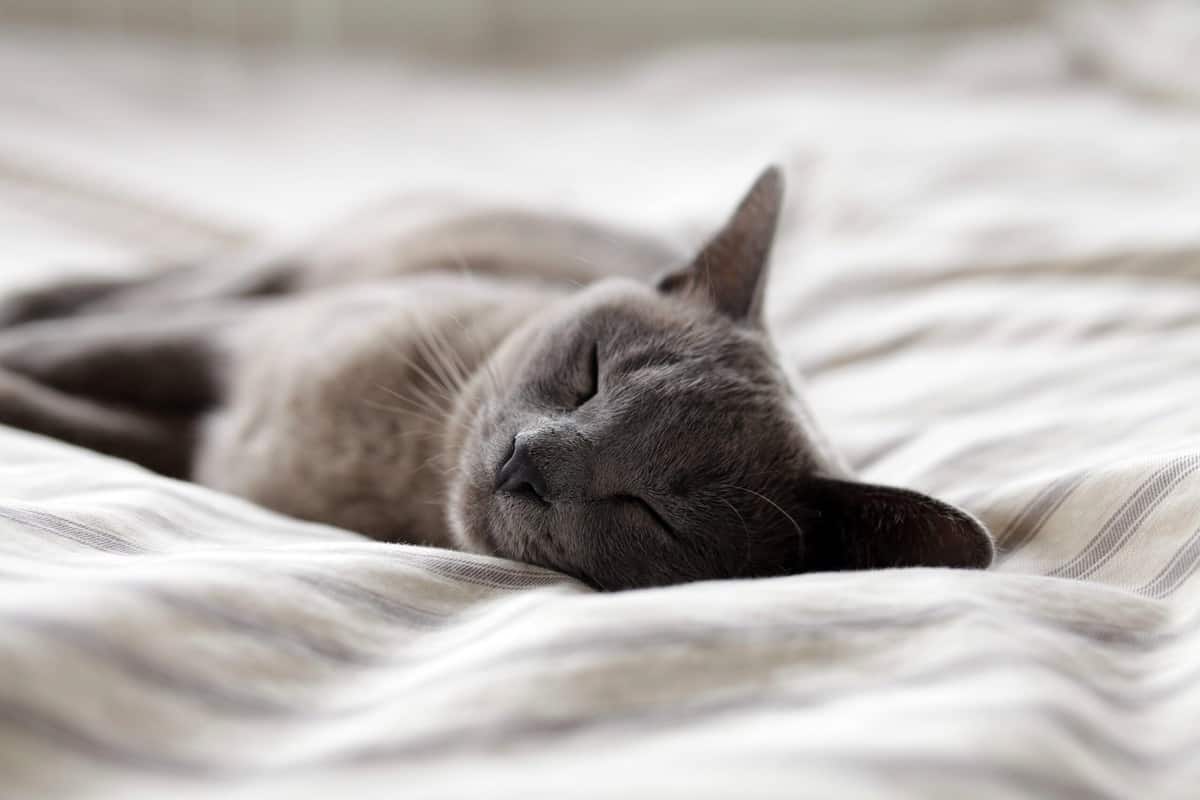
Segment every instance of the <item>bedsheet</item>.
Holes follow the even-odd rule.
[[[16,286],[72,271],[115,270],[306,233],[367,199],[437,190],[589,214],[690,241],[700,238],[766,160],[782,162],[792,183],[767,308],[783,351],[806,375],[816,416],[866,479],[917,487],[971,508],[997,535],[999,561],[988,573],[906,570],[715,582],[605,596],[552,572],[486,557],[369,542],[351,533],[285,519],[246,503],[14,430],[0,433],[0,796],[293,797],[1196,797],[1200,774],[1200,290],[1200,117],[1181,58],[1138,59],[1172,29],[1092,11],[1067,28],[1054,24],[963,39],[679,52],[606,67],[508,75],[367,59],[338,62],[31,31],[0,30],[0,285]]]

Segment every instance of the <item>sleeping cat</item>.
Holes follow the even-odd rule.
[[[853,481],[823,443],[771,343],[762,315],[768,263],[783,195],[782,173],[771,167],[760,176],[721,229],[690,259],[639,236],[571,220],[516,213],[463,216],[397,234],[382,215],[287,255],[163,272],[139,280],[78,282],[25,293],[0,304],[0,422],[46,434],[238,495],[299,518],[330,523],[382,540],[452,547],[545,565],[607,590],[707,579],[910,565],[987,567],[993,556],[987,531],[967,513],[916,492]]]

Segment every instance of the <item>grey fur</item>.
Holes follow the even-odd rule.
[[[852,482],[828,452],[775,354],[761,315],[770,250],[783,193],[783,179],[774,167],[763,173],[726,224],[691,260],[647,239],[573,220],[516,214],[467,215],[398,233],[384,212],[290,253],[254,254],[239,264],[186,267],[136,281],[77,283],[30,292],[0,305],[0,421],[137,461],[148,467],[243,496],[291,515],[340,525],[376,538],[493,553],[554,567],[608,590],[701,579],[903,565],[988,566],[992,542],[979,522],[957,509],[914,492]]]

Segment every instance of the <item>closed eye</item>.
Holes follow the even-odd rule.
[[[665,533],[672,538],[677,538],[677,533],[665,518],[649,503],[640,497],[626,494],[627,495],[618,495],[615,499],[635,506],[658,527]]]
[[[598,342],[589,349],[587,369],[587,382],[584,388],[576,398],[575,407],[581,406],[597,395],[599,388],[600,373]]]

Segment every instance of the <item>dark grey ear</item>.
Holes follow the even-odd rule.
[[[984,568],[991,564],[994,552],[992,540],[984,526],[968,514],[950,505],[914,491],[884,486],[818,478],[805,488],[805,505],[816,510],[805,539],[805,567],[809,570],[832,570],[927,566],[934,567]]]
[[[659,292],[684,295],[710,305],[739,322],[760,324],[768,264],[784,193],[784,180],[779,167],[770,166],[759,176],[726,223],[704,246],[689,265],[663,277],[658,284]]]

